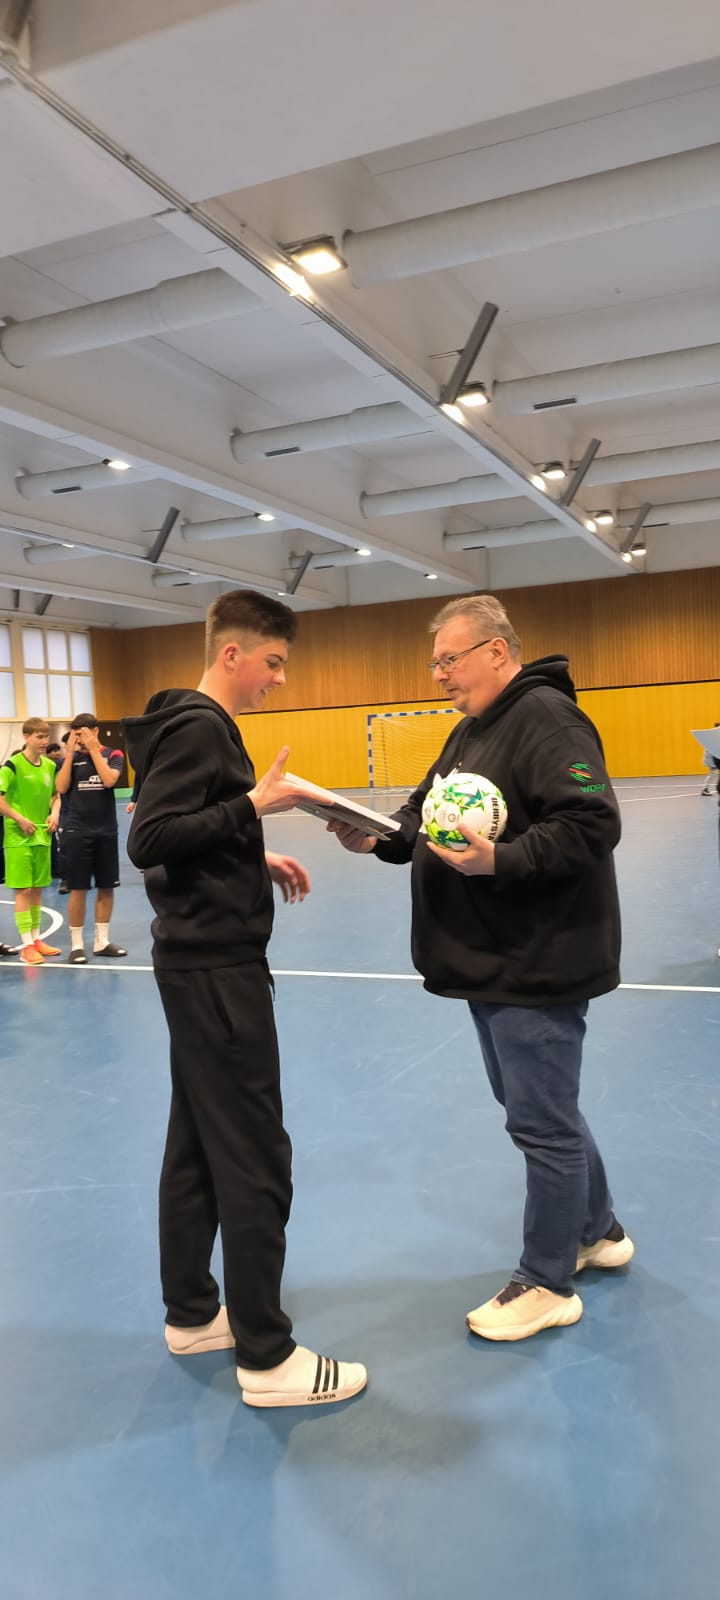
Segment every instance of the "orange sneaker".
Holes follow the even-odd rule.
[[[34,941],[34,947],[41,957],[50,957],[62,954],[60,948],[49,945],[42,939],[39,938]]]
[[[20,952],[20,960],[25,964],[32,966],[36,966],[45,962],[43,956],[33,943],[28,945],[23,946]]]

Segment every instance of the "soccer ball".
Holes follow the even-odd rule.
[[[507,809],[501,792],[490,780],[473,773],[452,773],[447,779],[437,775],[424,801],[422,811],[423,826],[422,830],[433,843],[457,851],[466,850],[468,842],[458,830],[458,824],[461,818],[473,831],[493,843],[503,833],[507,819]]]

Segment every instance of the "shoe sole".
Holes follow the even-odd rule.
[[[278,1391],[252,1392],[243,1388],[241,1392],[242,1400],[246,1405],[257,1408],[301,1407],[337,1403],[350,1398],[366,1388],[367,1380],[366,1376],[353,1385],[345,1386],[341,1389],[316,1394],[305,1391],[294,1391],[286,1392]]]
[[[568,1308],[567,1312],[559,1311],[550,1319],[546,1316],[539,1317],[534,1322],[515,1327],[497,1328],[485,1328],[475,1325],[468,1316],[465,1321],[468,1329],[474,1334],[485,1339],[497,1342],[516,1342],[533,1335],[547,1328],[572,1325],[578,1322],[583,1314],[583,1307],[579,1297],[574,1295],[568,1299]]]
[[[627,1265],[634,1255],[634,1243],[626,1236],[625,1240],[619,1241],[612,1247],[620,1252],[611,1261],[578,1257],[575,1270],[576,1274],[588,1268],[592,1268],[600,1270],[612,1270]],[[619,1249],[621,1246],[627,1247],[623,1250]]]

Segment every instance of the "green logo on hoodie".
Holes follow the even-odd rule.
[[[593,776],[589,765],[584,762],[574,762],[569,766],[568,771],[571,777],[575,780],[585,793],[601,793],[605,791],[606,786],[604,782],[600,783],[593,782]]]

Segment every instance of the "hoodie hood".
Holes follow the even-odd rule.
[[[121,719],[125,734],[129,761],[134,770],[142,775],[158,744],[170,728],[174,727],[180,719],[186,720],[188,713],[194,711],[203,716],[213,717],[237,736],[237,726],[217,701],[196,690],[178,689],[166,689],[153,694],[149,699],[142,715]]]
[[[555,653],[523,665],[520,670],[478,718],[472,720],[477,731],[488,729],[507,712],[508,708],[533,690],[548,688],[558,691],[568,697],[573,704],[577,703],[576,691],[568,670],[568,657]]]

